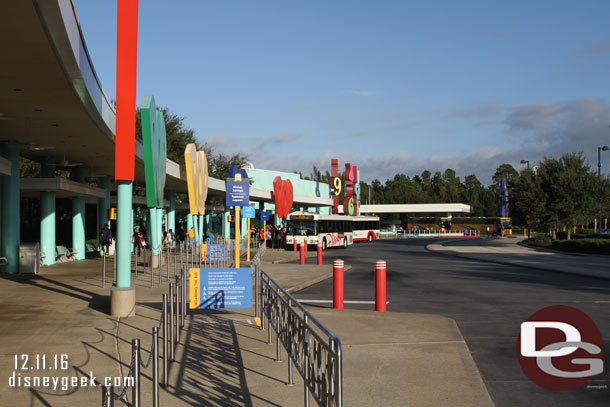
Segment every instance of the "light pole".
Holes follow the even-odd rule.
[[[602,214],[602,205],[601,174],[601,151],[606,151],[610,150],[609,146],[604,146],[602,147],[598,147],[598,181],[600,190],[599,193],[600,197],[599,198],[599,206],[600,208],[598,221],[599,229],[601,232]]]
[[[520,164],[527,164],[527,169],[531,168],[530,167],[530,162],[531,161],[522,159],[520,162]],[[526,222],[527,237],[529,240],[530,236],[530,230],[526,220]]]

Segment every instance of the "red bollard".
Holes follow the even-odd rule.
[[[305,251],[307,254],[308,248],[308,243],[307,238],[304,238]]]
[[[317,263],[318,265],[322,265],[323,263],[323,256],[322,245],[320,244],[318,244],[317,249]]]
[[[386,312],[386,272],[387,266],[386,261],[380,260],[376,262],[375,271],[375,310],[381,312]]]
[[[300,246],[300,264],[305,264],[305,250],[303,242]]]
[[[297,252],[295,251],[297,251],[297,240],[295,236],[293,243],[293,251]]]
[[[344,309],[344,260],[334,260],[333,265],[333,309]]]

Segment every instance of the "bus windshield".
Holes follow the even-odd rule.
[[[508,229],[512,228],[512,224],[511,219],[502,219],[501,222],[503,228]]]
[[[317,222],[313,220],[289,220],[288,222],[287,231],[288,235],[303,236],[318,235],[317,226]]]

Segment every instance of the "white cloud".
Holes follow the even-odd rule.
[[[351,90],[350,94],[351,93],[355,95],[361,96],[370,97],[378,95],[378,93],[373,91],[361,90]]]

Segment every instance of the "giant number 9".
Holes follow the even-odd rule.
[[[335,177],[333,181],[334,189],[334,194],[338,196],[340,194],[341,190],[341,180],[339,177]]]

